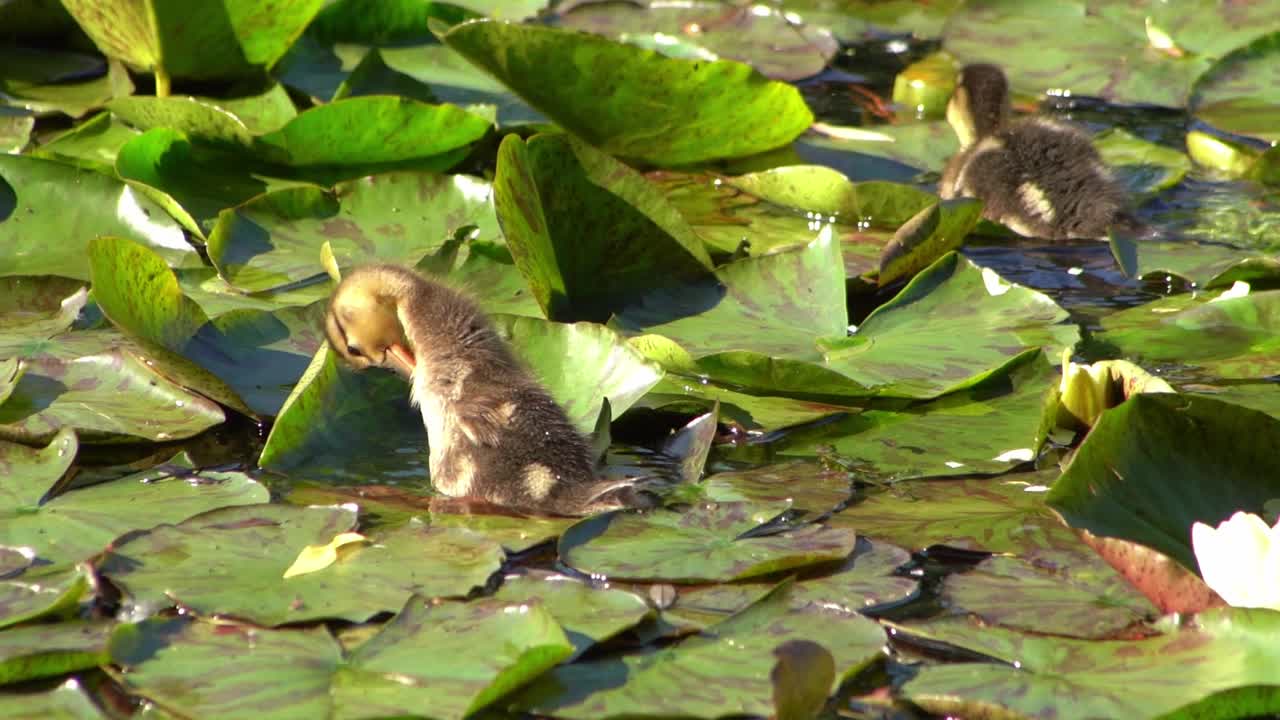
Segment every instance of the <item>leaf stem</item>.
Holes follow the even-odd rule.
[[[155,93],[157,97],[168,97],[170,94],[170,76],[162,66],[158,65],[153,68],[155,83]]]

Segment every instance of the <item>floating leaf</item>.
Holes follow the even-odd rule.
[[[1280,373],[1280,341],[1276,340],[1280,319],[1280,291],[1251,292],[1244,296],[1208,302],[1183,298],[1152,303],[1109,315],[1102,322],[1104,331],[1098,337],[1128,355],[1145,362],[1174,362],[1201,368],[1223,378],[1256,379]]]
[[[569,718],[606,718],[648,716],[675,716],[695,718],[718,718],[726,715],[767,716],[773,712],[773,686],[769,675],[775,663],[773,649],[793,640],[820,641],[834,659],[835,677],[829,692],[880,654],[884,641],[883,631],[873,622],[857,615],[846,615],[816,607],[799,610],[791,608],[785,583],[745,610],[695,636],[661,650],[570,664],[555,669],[515,698],[517,707],[542,715]]]
[[[177,6],[159,2],[138,3],[127,0],[69,0],[63,4],[105,55],[122,60],[136,68],[155,72],[161,77],[226,78],[243,77],[270,67],[278,59],[321,7],[323,0],[289,0],[267,8],[247,0],[205,1]]]
[[[562,324],[536,318],[515,316],[496,316],[495,321],[499,334],[509,341],[516,352],[567,413],[571,421],[584,433],[592,430],[604,399],[608,399],[612,412],[621,415],[663,376],[662,370],[628,345],[615,333],[607,328],[591,323]]]
[[[0,436],[27,442],[45,442],[61,429],[75,429],[85,441],[119,440],[121,435],[159,441],[188,438],[225,421],[224,412],[216,403],[190,392],[159,374],[130,347],[99,350],[95,348],[72,359],[61,359],[62,352],[37,356],[23,362],[23,372],[0,409]],[[64,342],[58,339],[53,349]]]
[[[717,3],[700,0],[676,5],[660,4],[643,7],[625,5],[587,4],[574,6],[559,18],[565,27],[587,31],[656,50],[671,57],[671,39],[678,38],[710,53],[711,60],[723,57],[750,64],[768,77],[783,80],[798,80],[819,74],[835,54],[839,45],[824,26],[796,22],[781,10],[765,6],[758,10],[747,6],[729,10]]]
[[[803,248],[735,261],[717,270],[715,280],[690,288],[655,289],[617,314],[612,323],[629,333],[656,333],[672,339],[695,357],[741,349],[772,357],[798,359],[818,359],[817,338],[845,334],[848,323],[844,299],[844,275],[839,245],[828,225]]]
[[[788,85],[767,80],[748,66],[729,61],[704,62],[666,58],[656,53],[597,37],[541,26],[472,21],[455,26],[442,37],[445,43],[494,76],[558,124],[609,154],[667,166],[759,153],[789,142],[811,124],[813,118],[796,89]],[[595,68],[596,72],[581,72],[582,67]]]
[[[1190,527],[1197,521],[1214,526],[1238,510],[1260,512],[1267,501],[1280,495],[1280,472],[1267,469],[1278,462],[1269,448],[1280,441],[1280,422],[1268,415],[1205,397],[1164,394],[1140,394],[1103,414],[1045,500],[1072,526],[1085,529],[1098,536],[1122,538],[1145,544],[1171,557],[1190,569],[1197,568],[1190,546]],[[1201,482],[1206,475],[1216,478],[1212,486]]]
[[[897,574],[897,570],[911,561],[910,553],[887,543],[872,543],[860,537],[856,550],[840,566],[796,581],[790,596],[791,607],[798,611],[819,607],[851,617],[869,606],[901,602],[917,592],[917,580]],[[762,583],[734,583],[692,588],[682,590],[673,606],[663,610],[663,619],[684,629],[702,630],[746,608],[767,592],[768,586]]]
[[[963,6],[950,16],[943,38],[945,49],[964,63],[991,62],[1005,64],[1013,89],[1038,94],[1057,88],[1078,95],[1096,96],[1116,103],[1183,106],[1193,80],[1209,66],[1209,59],[1199,55],[1180,57],[1153,51],[1148,45],[1145,29],[1140,17],[1114,17],[1114,13],[1092,12],[1080,0],[1054,0],[1028,5],[1010,0],[992,0]],[[1132,73],[1125,70],[1132,65],[1140,65],[1144,72]]]
[[[550,614],[539,605],[517,605],[490,599],[467,603],[427,603],[414,596],[393,621],[346,657],[327,630],[267,630],[243,625],[196,623],[179,620],[151,620],[121,629],[112,640],[112,660],[130,669],[120,679],[131,692],[193,716],[234,717],[253,715],[274,704],[315,717],[374,715],[382,717],[408,716],[430,705],[432,717],[462,719],[555,665],[573,650]],[[226,666],[227,656],[244,659],[234,669]],[[190,682],[195,677],[215,678],[209,682]],[[272,677],[268,690],[262,685],[263,677]]]
[[[1087,638],[1106,638],[1156,615],[1158,610],[1119,574],[1103,563],[1080,562],[1080,553],[1038,554],[1034,563],[1007,557],[989,557],[970,572],[948,576],[943,587],[943,603],[953,611],[973,614],[987,624],[1038,633]]]
[[[228,283],[245,292],[265,291],[313,277],[322,270],[318,260],[321,245],[327,241],[339,266],[349,268],[362,263],[379,261],[415,264],[465,226],[476,225],[480,236],[490,241],[498,237],[489,184],[471,176],[399,171],[341,183],[332,191],[310,186],[285,189],[267,193],[239,207],[222,212],[209,236],[208,251],[211,260]]]
[[[71,672],[93,668],[108,661],[107,644],[113,627],[111,623],[78,621],[72,622],[11,628],[0,633],[0,685],[4,685],[61,675]]]
[[[850,337],[826,344],[826,365],[865,386],[877,388],[879,395],[928,398],[968,387],[986,378],[1029,348],[1044,347],[1054,356],[1079,341],[1079,328],[1061,323],[1068,315],[1047,296],[1028,288],[1007,282],[997,274],[951,252],[914,277],[897,296],[871,313]]]
[[[1275,66],[1280,54],[1280,32],[1276,32],[1273,20],[1266,24],[1244,24],[1237,27],[1256,33],[1264,28],[1273,31],[1250,43],[1236,48],[1215,63],[1196,80],[1190,102],[1190,109],[1198,119],[1226,132],[1255,137],[1274,143],[1280,139],[1276,124],[1280,119],[1280,94],[1276,89],[1277,76]]]
[[[653,185],[623,164],[581,142],[559,135],[543,134],[524,142],[518,136],[508,135],[499,148],[494,200],[499,220],[517,267],[521,270],[546,316],[555,320],[605,319],[610,312],[652,287],[656,276],[666,285],[709,275],[711,261],[691,228]]]
[[[1173,716],[1177,710],[1218,718],[1273,713],[1280,709],[1275,690],[1276,647],[1266,639],[1278,630],[1276,612],[1228,610],[1203,613],[1194,623],[1156,637],[1133,641],[1082,641],[1023,634],[948,620],[897,628],[899,636],[913,634],[1001,660],[997,663],[959,663],[926,667],[903,687],[905,696],[931,713],[947,715],[971,715],[977,711],[1023,717],[1043,717],[1050,713],[1061,718],[1123,717],[1138,720]],[[1061,702],[1065,692],[1073,698],[1069,706]]]
[[[265,488],[242,473],[234,472],[193,471],[178,465],[163,465],[112,481],[62,493],[50,498],[42,496],[50,489],[48,478],[37,475],[20,475],[13,479],[20,494],[26,501],[0,509],[0,545],[25,545],[34,548],[47,573],[70,566],[104,550],[112,540],[127,532],[181,520],[215,508],[265,502],[269,496]],[[31,497],[41,498],[42,502],[34,504]]]
[[[694,583],[744,579],[825,562],[839,561],[853,551],[855,537],[853,531],[832,529],[814,525],[779,534],[756,537],[739,537],[771,518],[758,507],[747,503],[705,503],[681,512],[662,510],[642,515],[619,513],[588,519],[571,528],[559,542],[562,561],[582,571],[617,579]]]
[[[529,574],[507,577],[493,599],[515,604],[538,604],[547,610],[563,628],[574,648],[573,657],[578,656],[594,645],[608,640],[651,616],[653,611],[642,597],[623,590],[594,587],[583,582],[560,574],[532,570]]]
[[[117,235],[133,239],[153,249],[167,262],[176,265],[199,264],[195,250],[187,242],[180,227],[152,201],[119,180],[59,162],[24,156],[0,155],[0,275],[57,275],[88,280],[90,273],[86,245],[93,238],[104,235]],[[6,186],[15,203],[7,208],[3,200]]]
[[[465,529],[435,528],[412,522],[393,530],[370,536],[370,542],[343,551],[335,563],[322,571],[281,578],[304,546],[326,544],[336,536],[353,530],[356,513],[346,508],[302,508],[275,504],[221,509],[173,526],[162,526],[117,545],[101,564],[100,570],[126,592],[133,606],[154,607],[175,603],[202,615],[226,614],[269,626],[335,617],[361,623],[379,612],[392,612],[414,593],[430,596],[464,596],[500,568],[503,557],[501,546]]]

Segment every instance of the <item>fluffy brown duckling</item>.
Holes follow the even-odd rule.
[[[973,197],[984,201],[983,216],[1025,236],[1051,239],[1103,238],[1122,215],[1126,197],[1101,160],[1088,135],[1073,126],[1042,117],[1011,121],[1008,83],[1000,67],[987,64],[971,64],[962,69],[946,115],[960,141],[961,149],[947,164],[938,190],[942,198]]]
[[[411,402],[420,408],[428,436],[430,476],[437,490],[448,497],[473,499],[517,509],[562,515],[579,515],[638,503],[629,484],[597,480],[595,458],[587,440],[573,426],[562,409],[516,358],[477,305],[460,292],[396,265],[374,265],[358,268],[342,280],[331,297],[325,323],[326,334],[333,349],[353,368],[386,367],[411,381]]]

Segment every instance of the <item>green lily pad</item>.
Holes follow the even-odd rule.
[[[748,66],[730,61],[705,62],[667,58],[656,53],[594,36],[547,27],[472,20],[453,27],[442,37],[445,43],[494,76],[559,125],[609,154],[664,165],[677,165],[758,153],[788,143],[812,123],[812,116],[795,87],[765,79]]]
[[[86,245],[94,236],[117,235],[135,240],[151,248],[170,264],[181,266],[200,263],[195,251],[186,240],[180,227],[157,205],[130,186],[117,179],[58,162],[25,156],[0,155],[0,275],[57,275],[87,280],[90,275]],[[9,208],[3,201],[5,183],[15,199]]]
[[[1076,562],[1082,557],[1078,552],[1059,555],[1065,561],[1053,565],[1046,561],[1053,555],[1039,554],[1034,563],[1007,557],[990,557],[970,572],[948,576],[944,584],[942,600],[954,612],[971,613],[986,624],[1038,633],[1087,638],[1107,638],[1158,614],[1157,608],[1108,565],[1101,562]]]
[[[63,476],[75,460],[79,447],[76,434],[67,428],[57,433],[46,447],[38,449],[0,440],[0,468],[10,480],[0,492],[0,499],[5,506],[12,507],[39,506],[44,497]]]
[[[1280,32],[1272,32],[1225,55],[1196,80],[1190,102],[1191,110],[1197,118],[1221,130],[1241,135],[1253,136],[1273,143],[1280,140],[1277,124],[1280,120],[1280,93],[1276,90],[1277,75],[1275,67],[1280,54]]]
[[[278,129],[258,138],[255,147],[269,161],[300,168],[324,168],[328,166],[376,167],[381,164],[423,162],[469,145],[487,133],[491,122],[454,105],[430,105],[408,98],[393,96],[367,96],[342,99],[307,110]]]
[[[643,598],[630,592],[607,588],[595,588],[583,582],[560,574],[541,571],[534,571],[524,575],[507,577],[493,599],[515,604],[538,604],[547,610],[563,628],[568,639],[574,645],[573,657],[577,657],[594,645],[605,641],[650,617],[654,612]]]
[[[180,708],[183,713],[229,718],[259,716],[267,707],[277,707],[311,717],[328,717],[331,708],[330,685],[342,661],[341,649],[325,627],[288,630],[269,630],[246,625],[202,623],[188,618],[153,618],[134,625],[120,625],[110,643],[111,661],[130,670],[118,679],[128,691],[167,708]],[[241,662],[228,664],[228,657],[241,657]],[[200,676],[217,682],[194,682]]]
[[[839,561],[852,552],[855,540],[854,532],[810,525],[781,534],[742,538],[742,534],[769,520],[778,508],[761,513],[761,506],[745,503],[703,503],[683,512],[661,510],[645,514],[614,513],[585,520],[572,528],[560,539],[560,558],[565,563],[584,572],[617,579],[690,583],[728,581],[756,577],[821,563]]]
[[[0,405],[0,436],[27,442],[45,442],[62,429],[75,429],[85,441],[117,440],[124,436],[160,441],[188,438],[225,421],[225,414],[217,404],[176,384],[160,374],[131,348],[119,347],[103,350],[97,349],[70,359],[43,354],[23,361],[23,371],[5,402]]]
[[[940,172],[948,160],[960,147],[952,127],[944,121],[902,123],[897,125],[881,125],[865,128],[852,128],[859,131],[870,130],[875,134],[870,137],[845,137],[849,133],[839,126],[825,126],[805,136],[802,143],[818,150],[836,151],[841,154],[862,155],[896,161],[914,174],[925,170]]]
[[[591,432],[606,397],[614,414],[621,415],[662,378],[663,371],[626,343],[613,330],[591,323],[562,324],[538,318],[515,316],[496,316],[494,320],[500,335],[510,342],[518,355],[566,411],[570,419],[581,432]]]
[[[916,579],[896,575],[896,570],[910,562],[910,553],[887,543],[871,543],[862,538],[855,550],[840,566],[814,576],[798,579],[790,593],[790,606],[797,611],[818,607],[852,616],[866,607],[902,601],[918,591]],[[692,588],[681,591],[673,607],[663,610],[663,619],[684,629],[703,630],[746,608],[768,590],[768,586],[758,583],[734,583]]]
[[[775,463],[751,469],[716,473],[703,480],[699,486],[706,499],[715,502],[786,503],[788,507],[808,511],[818,516],[835,508],[848,500],[852,492],[850,475],[842,471],[827,469],[817,463],[801,461]]]
[[[222,212],[208,239],[208,254],[221,275],[233,286],[244,292],[266,291],[309,278],[323,272],[318,261],[321,244],[329,242],[340,268],[375,261],[415,264],[466,225],[478,226],[480,238],[491,242],[499,237],[489,184],[475,177],[424,172],[397,172],[341,183],[332,191],[310,186],[284,189],[262,195],[238,207]]]
[[[48,339],[68,330],[78,317],[87,300],[87,293],[84,282],[52,276],[28,277],[18,276],[0,278],[0,356],[28,356],[39,353],[34,349]]]
[[[941,544],[963,549],[1032,557],[1041,552],[1085,551],[1085,547],[1070,529],[1064,526],[1044,503],[1045,484],[1054,476],[1045,473],[1012,475],[1007,478],[939,480],[896,483],[883,492],[874,494],[827,519],[831,525],[854,528],[874,541],[883,539],[914,551]]]
[[[1280,323],[1280,291],[1251,292],[1245,296],[1208,302],[1184,299],[1160,301],[1112,314],[1102,320],[1103,331],[1098,338],[1138,361],[1177,363],[1198,367],[1220,378],[1259,379],[1280,373],[1280,342],[1275,335]]]
[[[403,475],[407,466],[425,479],[427,473],[424,461],[426,436],[419,413],[408,406],[408,386],[401,378],[379,371],[358,373],[346,368],[326,343],[322,345],[281,407],[257,463],[262,467],[280,472],[313,474],[322,470],[353,480],[369,481],[369,475],[381,473],[394,477]],[[416,449],[420,456],[415,459],[403,455]],[[351,458],[364,458],[363,462],[353,463]]]
[[[609,312],[653,286],[655,277],[668,285],[709,275],[711,262],[693,230],[653,185],[618,161],[567,136],[543,134],[525,142],[515,135],[505,137],[499,149],[494,201],[499,221],[514,259],[547,317],[558,320],[605,319]]]
[[[150,620],[118,630],[110,648],[114,661],[130,669],[119,678],[131,692],[191,715],[230,718],[257,716],[272,705],[312,717],[409,716],[431,707],[431,717],[462,719],[551,668],[573,650],[549,612],[538,605],[517,605],[490,599],[467,603],[427,603],[415,596],[382,631],[346,656],[326,629],[268,630],[241,625],[193,623],[182,620]],[[226,657],[245,658],[234,670],[227,667]],[[191,682],[194,677],[217,678],[211,682]],[[262,686],[265,677],[271,677],[270,690]]]
[[[1270,257],[1257,255],[1255,251],[1214,243],[1189,243],[1184,240],[1160,241],[1154,239],[1132,244],[1136,259],[1135,266],[1129,270],[1133,276],[1152,281],[1164,281],[1169,276],[1180,278],[1189,284],[1208,289],[1230,287],[1237,279],[1249,282],[1260,280],[1268,281],[1280,275],[1280,264]]]
[[[900,227],[880,254],[876,277],[877,285],[884,287],[896,281],[912,277],[948,253],[959,249],[965,238],[981,219],[982,202],[968,198],[955,198],[932,205],[918,213]]]
[[[1082,0],[1049,0],[1031,5],[1010,0],[992,0],[963,6],[950,16],[943,37],[944,48],[964,63],[993,62],[1005,65],[1013,89],[1038,95],[1050,90],[1065,90],[1077,95],[1097,96],[1116,103],[1147,104],[1180,107],[1185,103],[1193,80],[1211,64],[1209,58],[1194,54],[1179,58],[1149,47],[1147,31],[1140,16],[1115,17],[1106,13],[1092,12]],[[1129,72],[1130,67],[1142,67],[1141,73]]]
[[[1156,144],[1133,135],[1120,128],[1111,128],[1093,137],[1093,143],[1105,164],[1113,169],[1116,178],[1131,195],[1154,193],[1170,188],[1179,183],[1191,169],[1191,162],[1187,155],[1179,150]]]
[[[693,288],[657,289],[617,314],[611,324],[631,334],[652,333],[671,338],[695,357],[741,349],[768,356],[795,359],[816,359],[821,355],[815,340],[821,337],[845,334],[848,322],[844,298],[845,280],[840,248],[829,225],[803,248],[739,260],[717,269],[715,281]]]
[[[33,547],[47,572],[67,567],[102,552],[111,541],[126,532],[173,522],[219,507],[265,502],[268,496],[266,489],[243,473],[235,472],[194,471],[180,465],[163,465],[113,481],[45,497],[51,486],[46,475],[20,475],[12,480],[21,500],[0,510],[0,545]]]
[[[576,522],[576,518],[552,517],[518,517],[503,515],[456,514],[437,511],[430,515],[431,524],[441,527],[453,527],[466,529],[499,544],[510,553],[521,553],[555,539]]]
[[[486,240],[475,237],[476,233],[472,232],[462,238],[460,232],[417,264],[416,269],[425,274],[444,276],[457,287],[465,288],[482,309],[491,314],[500,313],[542,318],[543,312],[511,255],[510,249],[503,242]]]
[[[90,252],[94,278],[94,296],[102,310],[117,328],[142,344],[155,363],[175,379],[228,406],[246,413],[274,414],[283,403],[293,382],[303,374],[309,358],[322,343],[320,328],[322,303],[304,308],[287,307],[276,311],[236,310],[210,320],[196,303],[184,295],[173,272],[155,255],[142,246],[117,238],[98,238],[91,242]]]
[[[719,402],[721,416],[725,421],[735,423],[749,431],[761,431],[801,424],[834,414],[850,412],[852,408],[827,403],[742,393],[709,382],[668,374],[633,406],[693,414],[706,410]]]
[[[71,672],[92,668],[109,661],[107,646],[114,624],[88,621],[72,622],[11,628],[0,633],[0,685],[9,684],[65,674]]]
[[[662,189],[670,203],[678,209],[712,252],[727,254],[738,252],[745,241],[750,255],[764,255],[785,247],[808,244],[822,223],[832,223],[848,256],[852,252],[877,258],[882,244],[865,232],[868,227],[893,229],[937,199],[913,186],[875,181],[855,183],[836,170],[817,165],[791,165],[725,179],[719,175],[652,172],[647,177]],[[862,248],[870,239],[874,247]]]
[[[370,542],[344,548],[334,565],[285,579],[283,575],[307,545],[325,545],[340,533],[354,530],[355,511],[345,508],[300,508],[287,505],[263,505],[216,510],[173,526],[162,526],[113,546],[98,569],[126,592],[133,606],[151,608],[174,604],[202,615],[230,615],[268,626],[330,618],[361,622],[381,612],[395,611],[414,593],[430,596],[465,596],[500,568],[504,555],[501,546],[465,529],[436,528],[413,522],[370,538]]]
[[[496,598],[467,603],[425,604],[415,597],[382,632],[356,649],[348,661],[361,671],[360,681],[339,684],[335,696],[336,709],[387,716],[401,715],[428,705],[434,717],[461,719],[491,704],[557,665],[572,653],[573,647],[547,608],[539,604],[512,604]],[[416,682],[404,683],[406,675]]]
[[[1061,323],[1068,314],[1043,293],[1004,281],[999,275],[951,252],[920,273],[895,297],[871,313],[850,337],[826,342],[825,365],[885,396],[927,398],[970,387],[1003,367],[1030,348],[1042,347],[1054,358],[1066,347],[1073,347],[1081,336],[1077,326]]]
[[[1280,710],[1273,667],[1280,661],[1269,635],[1278,631],[1276,612],[1233,609],[1207,612],[1185,627],[1149,639],[1133,641],[1084,641],[1020,634],[1001,629],[948,620],[898,628],[900,638],[905,633],[957,646],[1002,661],[995,663],[962,663],[925,667],[904,686],[904,696],[932,713],[947,715],[997,714],[1010,717],[1056,717],[1066,719],[1112,717],[1141,719],[1186,716],[1217,718],[1266,715]],[[1062,702],[1064,695],[1073,698],[1069,705]]]
[[[1266,502],[1280,496],[1280,473],[1268,469],[1278,462],[1269,450],[1280,437],[1280,421],[1265,414],[1205,397],[1164,394],[1139,394],[1103,414],[1045,500],[1071,525],[1101,536],[1132,540],[1162,552],[1193,570],[1197,567],[1190,543],[1191,526],[1197,521],[1215,526],[1237,511],[1261,513]],[[1201,481],[1207,475],[1216,479],[1211,486]]]
[[[84,121],[33,150],[31,155],[67,163],[78,163],[106,168],[113,167],[120,148],[140,133],[117,119],[110,112],[102,112]]]
[[[111,61],[104,74],[100,57],[74,55],[93,65],[93,70],[84,67],[80,72],[70,71],[64,76],[23,77],[23,68],[13,66],[34,63],[55,71],[60,62],[55,59],[60,53],[43,50],[31,50],[9,47],[3,62],[5,70],[0,72],[0,92],[4,105],[10,105],[38,114],[57,112],[77,118],[83,116],[116,98],[132,94],[135,88],[127,73],[119,63]],[[25,61],[14,57],[14,52],[26,56]]]
[[[28,143],[35,124],[35,116],[24,112],[10,112],[6,110],[0,110],[0,153],[17,153],[24,149]]]
[[[701,0],[677,5],[657,4],[644,7],[616,4],[588,4],[575,6],[560,16],[560,22],[566,27],[590,32],[662,51],[670,42],[669,38],[678,38],[710,53],[712,60],[722,57],[750,64],[767,77],[793,81],[819,74],[835,54],[839,45],[827,29],[819,25],[797,23],[780,9],[767,7],[757,10],[750,5],[727,10],[722,4]]]
[[[866,618],[813,607],[797,611],[790,604],[790,583],[785,583],[745,610],[673,646],[650,652],[560,666],[514,698],[517,707],[541,715],[569,718],[659,717],[716,718],[727,716],[768,716],[773,713],[772,650],[788,641],[807,640],[820,643],[833,655],[836,672],[830,691],[879,656],[884,642],[883,630]]]
[[[946,19],[960,4],[960,0],[853,0],[793,0],[786,6],[807,21],[829,27],[843,42],[852,43],[865,39],[864,35],[875,36],[881,33],[910,34],[917,38],[933,38],[940,34]]]
[[[77,614],[81,599],[91,594],[88,573],[83,566],[68,569],[65,565],[59,568],[25,572],[17,578],[0,581],[0,627],[6,627],[51,616],[69,616]]]
[[[268,190],[271,183],[248,174],[242,160],[204,145],[192,143],[185,133],[166,127],[157,127],[132,138],[117,149],[113,167],[118,175],[151,190],[152,199],[163,206],[189,231],[203,239],[207,229],[222,210],[238,205]]]
[[[106,717],[90,697],[76,678],[71,678],[52,690],[21,693],[0,693],[0,713],[7,717],[16,719],[85,720],[99,720]]]
[[[197,140],[233,148],[251,146],[253,134],[242,119],[213,99],[188,96],[156,97],[148,96],[133,96],[115,100],[107,106],[113,114],[139,130],[146,131],[159,128],[168,128]]]
[[[271,67],[320,9],[323,0],[290,0],[268,8],[251,1],[202,2],[180,6],[170,6],[160,2],[137,3],[126,0],[70,0],[64,5],[81,27],[107,56],[120,59],[136,68],[155,71],[158,75],[207,79],[243,77]]]

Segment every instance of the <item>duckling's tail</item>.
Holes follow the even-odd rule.
[[[1118,234],[1133,240],[1148,240],[1157,238],[1160,234],[1158,228],[1144,221],[1129,211],[1125,210],[1118,213],[1111,226],[1111,235]]]

